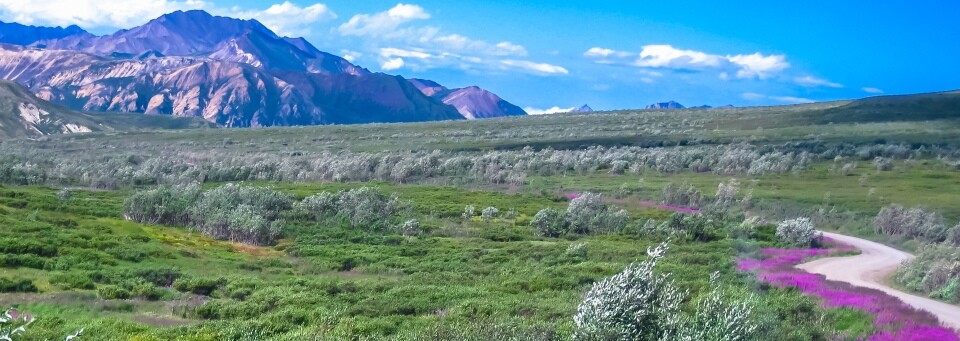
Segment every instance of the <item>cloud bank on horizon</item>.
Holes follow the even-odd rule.
[[[257,20],[280,35],[304,36],[322,48],[375,71],[398,73],[410,77],[428,77],[453,85],[479,84],[525,106],[529,113],[541,114],[559,112],[576,103],[589,103],[596,108],[638,108],[657,101],[676,100],[688,105],[734,103],[738,105],[790,104],[883,94],[889,80],[855,74],[831,64],[815,62],[824,59],[787,38],[775,39],[744,30],[722,34],[763,37],[764,44],[741,43],[727,44],[729,39],[703,27],[692,33],[679,26],[697,23],[665,20],[658,27],[628,20],[617,21],[619,16],[634,16],[635,5],[613,9],[580,9],[571,5],[566,11],[602,20],[593,24],[624,26],[624,31],[590,29],[574,21],[566,25],[578,27],[536,25],[556,20],[549,2],[532,1],[521,6],[463,3],[457,6],[431,0],[415,3],[373,2],[358,4],[343,0],[313,1],[279,1],[268,5],[259,1],[187,0],[0,0],[0,19],[26,24],[59,26],[78,25],[98,33],[140,25],[150,19],[177,10],[202,9],[217,15]],[[477,17],[479,11],[495,11],[499,18]],[[630,32],[632,27],[645,28],[651,37]],[[832,73],[844,80],[838,81],[827,75]],[[563,9],[564,1],[552,4]]]

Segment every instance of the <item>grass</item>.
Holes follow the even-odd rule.
[[[56,246],[56,254],[33,255],[45,262],[42,269],[21,266],[4,268],[5,275],[32,280],[41,289],[39,294],[0,294],[0,303],[40,315],[27,339],[54,337],[81,328],[97,338],[188,339],[241,339],[250,332],[279,339],[296,336],[319,323],[324,334],[336,339],[362,336],[392,338],[402,335],[431,335],[453,322],[482,329],[486,325],[514,328],[517,334],[546,329],[558,336],[569,335],[573,327],[571,318],[583,292],[594,282],[621,270],[627,263],[644,258],[646,247],[661,242],[661,237],[620,235],[587,236],[567,239],[537,238],[526,224],[511,220],[462,220],[459,216],[466,204],[517,209],[523,217],[534,214],[538,207],[563,206],[566,199],[528,194],[509,194],[433,186],[377,184],[386,191],[395,191],[416,203],[414,212],[429,228],[427,236],[406,237],[303,222],[290,222],[291,233],[275,247],[256,247],[212,240],[180,228],[144,225],[121,220],[119,208],[124,193],[109,191],[76,191],[69,203],[56,202],[56,189],[41,187],[5,187],[2,192],[0,239],[13,237]],[[751,287],[752,280],[734,271],[734,241],[723,239],[706,242],[676,240],[659,270],[672,273],[679,285],[696,293],[707,286],[708,273],[719,269],[729,286]],[[174,268],[181,278],[223,278],[224,285],[205,297],[161,287],[164,299],[105,300],[98,296],[98,289],[132,280],[137,272]],[[277,183],[268,185],[300,197],[324,190],[337,190],[362,184],[299,184]],[[815,308],[808,313],[844,317],[828,327],[853,333],[866,333],[856,315]],[[68,289],[51,278],[67,276],[92,279],[94,289]],[[773,291],[762,296],[796,305],[808,304],[796,293]],[[589,250],[585,258],[566,255],[568,245],[584,242]],[[819,327],[801,323],[799,328],[813,334]],[[27,205],[6,205],[22,199]]]

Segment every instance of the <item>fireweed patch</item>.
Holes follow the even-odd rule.
[[[870,337],[869,341],[906,340],[960,340],[953,330],[940,326],[938,319],[926,311],[914,309],[896,298],[878,290],[856,287],[846,283],[826,280],[824,276],[805,272],[794,266],[812,257],[849,252],[853,250],[851,246],[840,243],[824,236],[823,243],[829,248],[823,249],[784,249],[766,248],[761,251],[761,259],[752,259],[748,258],[739,260],[737,266],[738,270],[756,273],[758,280],[780,287],[794,287],[803,293],[821,298],[827,307],[844,307],[862,310],[875,316],[874,324],[880,330]]]

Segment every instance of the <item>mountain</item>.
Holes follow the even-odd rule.
[[[171,12],[140,26],[127,30],[121,30],[113,34],[98,37],[94,36],[80,36],[42,41],[38,44],[44,45],[49,49],[74,50],[99,55],[108,55],[112,53],[120,53],[138,55],[146,51],[155,51],[165,55],[189,56],[210,52],[221,43],[248,32],[261,32],[277,38],[276,35],[256,20],[243,20],[212,15],[201,10]]]
[[[667,102],[655,103],[646,107],[646,109],[681,109],[686,108],[682,105],[674,101],[671,101]]]
[[[7,23],[0,21],[0,43],[16,44],[21,45],[28,45],[42,40],[59,39],[70,36],[93,36],[77,26],[72,25],[65,28],[57,27],[43,27],[23,25],[18,23]]]
[[[578,108],[576,108],[570,111],[572,113],[586,113],[595,111],[588,105],[586,104]]]
[[[700,105],[702,106],[698,106],[688,107],[691,109],[708,109],[713,108],[712,106],[708,105]]]
[[[0,79],[0,138],[36,137],[53,134],[94,132],[103,131],[153,129],[175,129],[209,127],[209,123],[201,120],[181,119],[158,116],[123,114],[90,114],[78,112],[43,100],[34,96],[29,90],[14,82]]]
[[[495,94],[475,86],[455,89],[449,89],[433,81],[420,79],[411,79],[410,82],[425,95],[440,99],[443,103],[453,106],[465,118],[470,120],[508,116],[522,116],[528,114],[521,108],[504,100]]]
[[[334,124],[382,122],[405,122],[465,119],[458,108],[426,95],[404,78],[371,72],[340,57],[321,51],[302,38],[279,37],[257,21],[214,16],[202,11],[177,11],[152,20],[145,25],[99,37],[83,34],[39,41],[26,46],[0,44],[0,77],[24,84],[39,97],[76,110],[99,112],[113,111],[197,117],[228,127]],[[476,108],[476,117],[492,115]]]

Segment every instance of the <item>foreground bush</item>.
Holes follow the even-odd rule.
[[[747,340],[756,338],[760,327],[752,318],[754,300],[750,298],[741,302],[732,301],[725,297],[718,283],[716,273],[711,278],[713,291],[699,300],[696,311],[691,314],[681,311],[688,293],[677,287],[668,274],[658,274],[653,271],[668,249],[665,243],[654,249],[648,249],[649,258],[639,263],[632,264],[620,273],[594,284],[586,294],[574,317],[575,328],[574,335],[576,340]]]
[[[810,247],[821,238],[822,234],[818,232],[809,218],[804,217],[780,222],[777,226],[776,235],[779,239],[790,246],[799,247]]]

